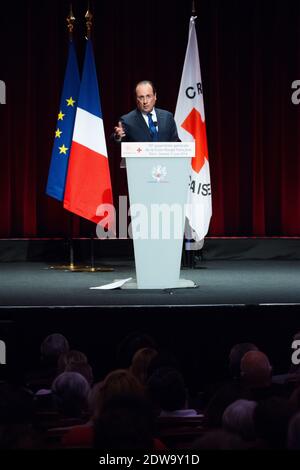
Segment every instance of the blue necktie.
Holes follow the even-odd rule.
[[[147,114],[148,118],[149,128],[152,139],[152,141],[158,141],[158,132],[155,125],[154,124],[151,113],[149,113]]]

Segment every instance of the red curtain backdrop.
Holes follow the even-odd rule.
[[[298,0],[274,0],[272,4],[258,0],[198,0],[197,5],[197,30],[203,83],[213,197],[213,213],[209,236],[300,236],[300,176],[299,143],[300,107],[291,103],[292,82],[300,78],[300,6]],[[16,5],[12,2],[2,2],[0,20],[0,46],[1,52],[0,77],[6,84],[6,105],[0,105],[1,170],[0,175],[0,238],[24,237],[85,236],[95,232],[95,225],[68,213],[59,202],[44,195],[67,54],[68,39],[65,19],[68,13],[69,1],[61,0],[28,1]],[[134,108],[133,87],[138,80],[146,78],[155,81],[158,91],[158,106],[174,112],[179,88],[187,40],[191,1],[155,0],[151,2],[111,0],[90,2],[93,15],[93,39],[115,202],[119,195],[127,192],[125,171],[120,169],[120,149],[108,139],[120,115]],[[83,60],[85,27],[84,17],[87,2],[72,0],[76,20],[75,40],[80,66]]]

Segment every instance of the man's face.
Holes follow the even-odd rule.
[[[149,84],[144,84],[142,85],[138,85],[136,88],[136,100],[138,109],[142,112],[147,113],[151,112],[153,108],[155,105],[156,100],[156,96],[153,92],[152,86]]]

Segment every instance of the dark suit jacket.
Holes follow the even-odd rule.
[[[121,140],[124,142],[151,142],[152,140],[149,128],[144,119],[141,112],[137,109],[136,109],[121,117],[120,120],[122,122],[126,135],[127,136]],[[170,112],[161,109],[155,108],[158,126],[158,142],[176,142],[181,140],[178,137],[176,124],[173,116]]]

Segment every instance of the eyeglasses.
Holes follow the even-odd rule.
[[[153,93],[152,95],[140,96],[137,97],[137,100],[140,102],[149,101],[154,97]]]

